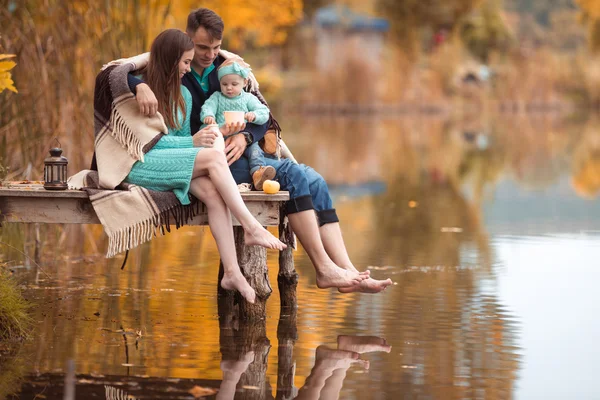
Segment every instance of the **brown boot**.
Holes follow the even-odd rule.
[[[252,174],[253,183],[256,190],[263,190],[263,184],[266,180],[270,180],[274,178],[276,174],[275,168],[271,166],[260,167],[257,171]]]

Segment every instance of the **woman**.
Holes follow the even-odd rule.
[[[194,44],[187,35],[177,29],[169,29],[158,35],[151,47],[150,62],[143,73],[142,78],[154,92],[158,100],[158,110],[163,117],[170,134],[161,137],[151,150],[144,154],[143,161],[136,161],[126,178],[127,182],[156,191],[173,191],[182,204],[190,204],[188,193],[192,194],[207,206],[209,226],[217,244],[225,272],[220,286],[228,290],[238,290],[247,301],[254,303],[255,293],[242,274],[237,262],[230,210],[244,228],[246,245],[259,245],[267,248],[283,250],[286,246],[266,230],[249,212],[240,195],[236,184],[229,170],[224,152],[211,148],[201,148],[200,135],[193,137],[190,132],[191,95],[187,89],[181,85],[181,77],[189,71],[194,54]],[[223,134],[228,134],[234,129],[225,126]]]

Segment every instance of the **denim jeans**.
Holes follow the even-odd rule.
[[[248,160],[250,173],[251,175],[255,172],[261,167],[266,166],[265,160],[265,156],[263,151],[259,146],[258,142],[254,142],[253,144],[247,147],[243,154]]]
[[[277,173],[275,179],[279,181],[282,190],[289,191],[290,195],[290,199],[285,205],[286,214],[290,214],[312,209],[315,210],[320,226],[328,223],[339,222],[339,219],[333,205],[327,184],[323,178],[313,169],[303,164],[296,164],[287,159],[278,160],[266,155],[265,157],[265,165],[269,165],[275,168]],[[251,177],[248,172],[249,170],[249,163],[247,157],[242,157],[231,166],[232,173],[237,183],[251,183]]]

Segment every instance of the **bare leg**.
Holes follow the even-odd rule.
[[[325,250],[334,263],[340,267],[349,271],[358,272],[350,260],[343,238],[339,223],[329,223],[320,227],[319,230]],[[340,288],[339,291],[343,293],[353,292],[372,293],[378,293],[384,290],[392,283],[391,279],[379,280],[368,278],[357,285],[345,288]]]
[[[219,391],[216,396],[217,400],[224,399],[229,400],[234,398],[236,393],[236,387],[242,375],[247,369],[250,364],[254,361],[254,352],[250,351],[243,356],[241,360],[236,361],[230,360],[221,361],[220,367],[223,372],[223,379],[220,386]]]
[[[251,303],[255,302],[255,292],[242,274],[237,260],[233,230],[231,223],[231,216],[228,209],[212,181],[207,177],[199,177],[191,180],[190,192],[207,206],[209,225],[213,236],[216,242],[223,265],[224,275],[220,285],[227,290],[238,290],[247,301]]]
[[[319,346],[316,350],[316,357],[315,364],[306,380],[305,384],[299,391],[296,399],[300,400],[305,399],[331,399],[338,398],[341,387],[341,383],[338,378],[335,383],[340,383],[337,396],[333,397],[326,397],[323,392],[328,385],[337,370],[343,370],[342,381],[346,371],[352,364],[357,363],[361,364],[367,370],[369,365],[368,361],[358,359],[359,354],[347,351],[330,349],[325,346]],[[332,394],[330,389],[326,393]]]
[[[329,257],[322,243],[315,214],[313,210],[307,210],[301,212],[289,214],[288,218],[293,231],[297,236],[303,247],[307,253],[317,273],[316,283],[319,288],[323,288],[338,287],[336,288],[350,287],[358,284],[369,276],[369,271],[361,272],[345,270],[337,266]]]
[[[199,151],[196,157],[194,168],[193,178],[208,175],[227,206],[240,223],[245,231],[245,245],[257,245],[268,248],[282,250],[287,246],[280,241],[266,230],[252,215],[248,210],[242,199],[236,184],[227,164],[225,156],[223,152],[212,148],[207,148]]]

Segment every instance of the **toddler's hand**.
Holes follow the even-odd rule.
[[[204,120],[204,124],[210,125],[211,124],[215,124],[215,118],[211,116],[206,116]]]
[[[244,117],[248,122],[253,122],[255,119],[256,118],[254,113],[252,112],[247,112]]]

